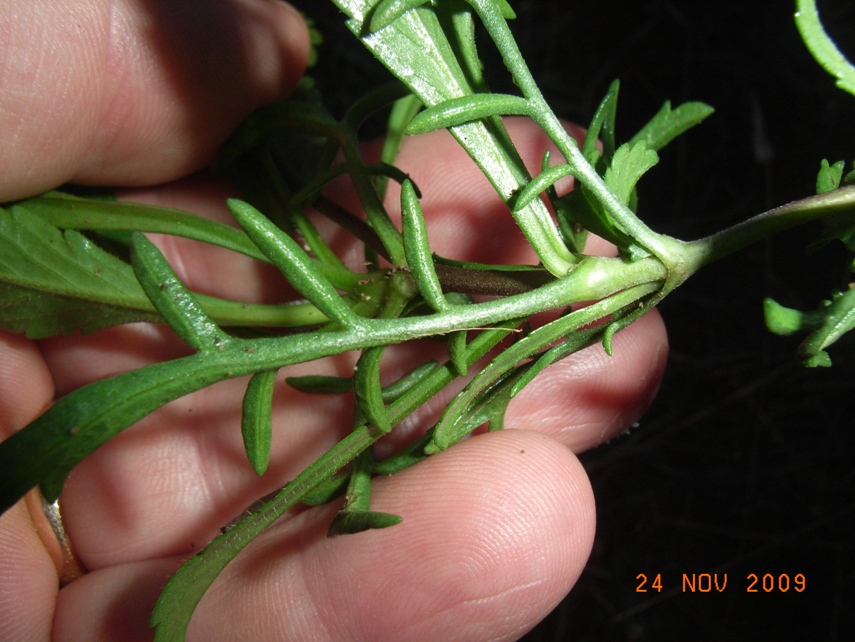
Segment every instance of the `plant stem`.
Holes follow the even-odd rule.
[[[833,76],[837,79],[836,84],[839,88],[855,96],[855,67],[846,59],[826,33],[820,21],[815,0],[796,0],[797,11],[795,15],[795,22],[805,44],[818,63]]]
[[[799,200],[777,207],[755,216],[743,222],[704,238],[685,244],[687,271],[691,273],[721,258],[729,255],[753,243],[784,230],[815,220],[822,219],[831,215],[855,212],[855,186],[849,186]]]

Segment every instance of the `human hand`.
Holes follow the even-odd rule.
[[[656,390],[664,365],[666,342],[660,318],[653,312],[615,337],[613,358],[594,347],[550,367],[510,405],[505,431],[477,436],[388,479],[375,480],[372,508],[405,517],[395,528],[332,539],[324,537],[336,505],[308,509],[278,521],[230,565],[202,601],[191,624],[189,639],[514,639],[536,623],[571,589],[585,563],[594,536],[593,498],[584,472],[574,454],[617,434],[642,412]],[[0,203],[69,182],[162,186],[124,192],[126,198],[181,208],[227,222],[229,187],[199,174],[175,181],[204,166],[226,135],[251,109],[288,93],[301,73],[306,51],[305,28],[283,4],[250,0],[211,0],[201,13],[193,1],[74,2],[65,7],[16,0],[1,19],[0,44],[7,58],[0,96]],[[275,398],[273,451],[267,475],[257,478],[244,456],[238,427],[245,380],[231,380],[175,401],[109,442],[72,472],[61,499],[65,526],[87,574],[60,589],[50,536],[41,539],[32,524],[42,516],[20,503],[0,518],[0,639],[111,640],[148,639],[150,610],[169,575],[254,499],[284,484],[346,433],[353,409],[342,399],[310,397],[279,385]],[[0,339],[0,431],[3,437],[34,419],[55,398],[91,381],[188,352],[167,328],[137,324],[85,336],[60,337],[35,343],[5,332]],[[399,163],[421,186],[433,244],[445,255],[491,262],[530,261],[520,234],[481,174],[445,133],[436,133],[406,141]],[[190,288],[227,297],[263,301],[281,297],[287,286],[270,270],[247,259],[179,239],[156,240]],[[514,120],[510,126],[524,156],[536,167],[545,143],[531,126]],[[354,359],[344,355],[287,369],[289,374],[346,374]],[[433,403],[397,431],[401,441],[429,425],[439,409]],[[395,348],[390,356],[401,370],[432,348],[420,344]],[[344,190],[334,197],[347,204]]]

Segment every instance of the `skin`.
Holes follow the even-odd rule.
[[[329,539],[324,534],[337,505],[303,510],[278,521],[231,564],[203,600],[190,626],[190,640],[516,639],[533,626],[571,589],[585,565],[593,540],[595,516],[592,490],[575,454],[614,436],[638,418],[655,394],[664,368],[668,342],[659,316],[652,312],[615,338],[612,359],[596,346],[549,368],[510,405],[504,432],[479,435],[391,478],[376,479],[373,508],[405,516],[402,524],[391,529]],[[200,171],[237,122],[254,108],[287,96],[303,71],[309,40],[299,16],[283,3],[255,0],[209,0],[202,12],[194,1],[6,0],[0,22],[0,202],[31,195],[69,181],[125,187],[121,197],[179,207],[228,222],[223,200],[234,191]],[[55,542],[39,536],[23,502],[0,517],[0,640],[145,640],[153,636],[146,620],[168,575],[257,497],[282,485],[348,430],[352,408],[344,399],[303,396],[280,383],[275,396],[273,453],[269,473],[256,478],[240,449],[239,411],[246,380],[224,382],[172,403],[115,438],[74,471],[61,498],[66,529],[89,574],[59,589]],[[93,380],[188,352],[167,328],[135,324],[94,334],[35,341],[0,332],[0,437],[20,429],[63,394]],[[478,171],[445,133],[408,139],[399,162],[421,187],[433,244],[444,255],[491,262],[532,260],[507,214]],[[281,300],[289,290],[280,277],[246,259],[176,239],[156,239],[181,277],[199,291],[260,301]],[[529,124],[514,121],[509,125],[525,157],[536,167],[546,142]],[[423,345],[395,348],[384,361],[391,379],[432,348]],[[290,368],[287,375],[312,373],[345,374],[354,358],[343,356]],[[429,425],[442,405],[437,399],[395,431],[399,444]],[[330,194],[345,205],[354,199],[343,184]]]

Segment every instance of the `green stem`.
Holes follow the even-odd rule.
[[[157,642],[182,641],[196,605],[225,566],[262,531],[293,507],[307,495],[373,445],[384,433],[362,424],[307,468],[259,510],[216,539],[197,555],[188,560],[170,580],[159,598],[151,619],[152,626],[158,626],[154,637]],[[435,369],[388,407],[391,422],[397,423],[454,378],[451,368],[447,366]],[[468,365],[473,365],[500,341],[504,333],[500,331],[487,331],[475,338],[467,347],[466,358]]]
[[[846,59],[826,33],[820,21],[815,0],[796,0],[797,11],[794,16],[796,25],[805,44],[817,62],[827,71],[837,79],[836,84],[839,88],[855,96],[855,67]]]
[[[545,100],[528,68],[504,17],[498,7],[490,0],[469,0],[477,9],[484,24],[502,55],[504,62],[525,97],[532,105],[533,118],[556,145],[570,167],[574,176],[588,187],[627,234],[667,264],[675,262],[674,247],[666,238],[650,229],[627,207],[621,203],[586,159],[576,143],[568,134]]]
[[[731,254],[751,244],[787,229],[812,221],[821,219],[831,215],[855,211],[855,186],[849,186],[799,200],[774,208],[708,237],[685,244],[685,253],[687,260],[687,269],[690,273],[723,257]]]

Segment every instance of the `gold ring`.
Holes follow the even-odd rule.
[[[63,523],[59,500],[50,503],[46,499],[38,486],[26,495],[26,505],[36,530],[57,567],[60,588],[83,576],[87,572],[75,552],[72,544]]]

